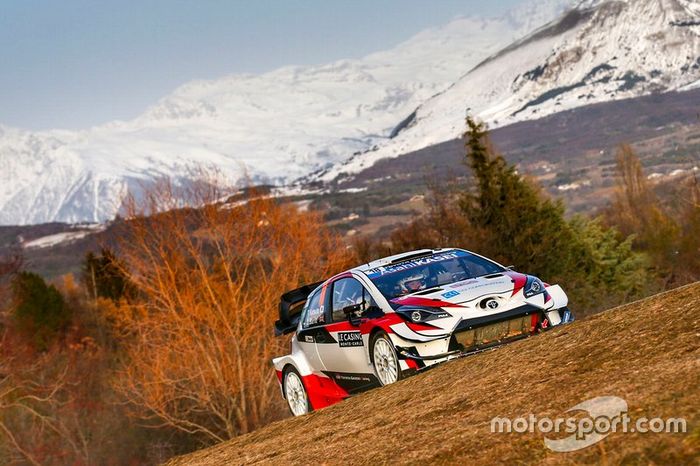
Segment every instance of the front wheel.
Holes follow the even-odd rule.
[[[401,376],[401,372],[398,357],[395,349],[387,334],[383,332],[379,332],[373,336],[370,347],[371,349],[372,361],[375,373],[382,386],[390,384],[400,380]]]
[[[285,397],[291,412],[295,416],[301,416],[308,413],[312,410],[309,401],[307,393],[300,376],[297,371],[292,366],[285,370],[284,383],[284,387]]]

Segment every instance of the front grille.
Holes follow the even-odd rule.
[[[498,344],[530,334],[534,329],[536,322],[536,315],[527,315],[479,327],[458,332],[454,336],[456,345],[460,350],[467,351],[480,347]]]

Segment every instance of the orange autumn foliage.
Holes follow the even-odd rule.
[[[115,308],[111,316],[122,335],[126,354],[123,367],[117,378],[116,387],[132,404],[137,415],[197,436],[204,444],[221,441],[249,431],[286,413],[269,359],[287,351],[288,339],[274,337],[273,328],[280,294],[299,285],[323,279],[352,265],[355,259],[351,251],[324,226],[320,215],[314,212],[299,212],[293,204],[280,204],[272,198],[255,197],[245,202],[226,204],[218,201],[223,195],[210,185],[187,191],[178,191],[169,183],[161,183],[139,202],[129,201],[129,215],[118,252],[125,273],[137,291]],[[180,208],[183,200],[200,208]]]

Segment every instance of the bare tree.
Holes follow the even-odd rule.
[[[31,438],[44,437],[46,432],[59,435],[64,440],[70,442],[69,438],[65,437],[54,415],[59,404],[58,395],[65,385],[65,371],[48,381],[40,384],[38,375],[43,365],[38,361],[20,373],[12,367],[12,358],[7,355],[5,350],[0,352],[0,426],[0,440],[4,440],[10,451],[10,455],[21,461],[37,465],[41,464],[41,455],[36,452]],[[6,331],[4,329],[0,335],[0,350],[5,348]],[[21,428],[16,427],[21,424]]]
[[[272,198],[258,197],[231,204],[220,203],[222,192],[210,185],[186,192],[164,182],[151,191],[138,203],[132,200],[128,204],[129,216],[119,249],[126,273],[138,291],[128,302],[117,307],[112,317],[123,335],[127,348],[127,356],[116,387],[136,408],[136,414],[198,436],[205,442],[221,441],[246,432],[284,413],[269,360],[281,352],[283,342],[273,336],[272,325],[276,317],[278,297],[283,292],[301,284],[315,281],[343,269],[352,261],[351,253],[324,225],[319,215],[312,212],[299,213],[293,204],[280,204]],[[184,209],[182,199],[199,207]]]

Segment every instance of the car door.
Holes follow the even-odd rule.
[[[348,276],[336,280],[329,285],[329,292],[327,317],[331,321],[324,326],[335,342],[332,344],[317,344],[317,350],[329,376],[333,377],[339,384],[350,391],[359,390],[372,385],[375,381],[373,371],[367,356],[368,335],[362,335],[358,327],[350,323],[343,310],[346,306],[367,303],[370,298],[369,294],[363,286],[357,279]]]
[[[322,372],[325,367],[319,355],[317,347],[317,341],[326,339],[327,332],[324,327],[326,323],[326,310],[324,304],[324,297],[323,288],[319,288],[309,296],[301,315],[299,326],[296,336],[298,344],[311,365],[314,372]]]

